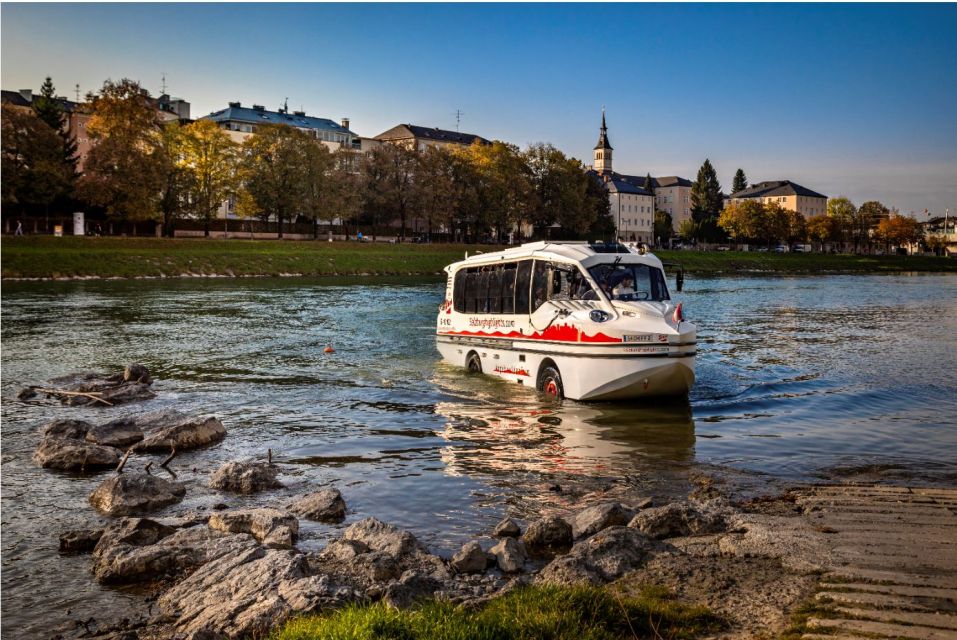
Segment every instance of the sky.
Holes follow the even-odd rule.
[[[546,141],[590,165],[604,105],[616,171],[629,174],[678,175],[693,179],[705,157],[712,161],[727,192],[736,168],[743,168],[751,183],[786,178],[831,197],[846,195],[857,204],[874,199],[920,217],[957,212],[957,4],[24,4],[4,2],[0,8],[0,83],[4,89],[37,88],[50,74],[60,94],[73,98],[76,83],[85,95],[108,79],[133,78],[157,96],[165,73],[168,92],[190,102],[194,119],[226,107],[231,100],[276,109],[288,98],[289,108],[336,120],[349,116],[353,132],[372,137],[402,122],[455,130],[458,110],[463,131],[520,145]]]

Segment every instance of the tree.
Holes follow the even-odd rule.
[[[748,184],[746,176],[742,168],[738,168],[733,178],[732,191],[732,195],[748,188]]]
[[[922,239],[923,235],[921,228],[915,219],[908,216],[898,215],[892,215],[887,218],[880,221],[877,228],[877,237],[884,242],[886,247],[891,245],[899,247],[909,244],[916,244]]]
[[[275,215],[279,239],[283,237],[283,223],[300,211],[305,189],[305,184],[303,148],[305,143],[315,143],[314,139],[298,129],[281,124],[277,125],[261,125],[255,134],[244,140],[241,152],[240,175],[246,195],[242,197],[240,211],[245,215],[256,215],[265,222]]]
[[[834,232],[835,236],[843,243],[848,244],[853,231],[856,208],[847,197],[841,196],[840,197],[829,199],[827,203],[827,215],[832,219]]]
[[[595,178],[587,174],[580,161],[570,158],[550,144],[539,143],[530,146],[523,155],[534,194],[525,195],[526,202],[535,212],[530,218],[542,234],[553,224],[558,224],[563,237],[581,237],[592,229],[601,211],[590,197],[589,181],[595,182]]]
[[[824,213],[809,217],[806,222],[806,231],[809,238],[821,244],[823,250],[823,244],[834,238],[834,226],[833,219]]]
[[[678,233],[683,240],[691,242],[696,239],[698,232],[698,225],[693,218],[689,218],[680,223]]]
[[[529,166],[516,146],[495,140],[491,145],[474,143],[465,152],[474,170],[475,186],[478,207],[474,230],[477,235],[490,235],[501,241],[508,230],[514,227],[519,229],[530,220],[529,212],[536,210],[534,183]]]
[[[163,236],[173,237],[174,221],[189,210],[191,201],[190,194],[194,181],[194,175],[184,161],[185,133],[176,121],[163,126],[161,135],[160,154],[163,160],[163,184],[159,207],[162,215]]]
[[[807,223],[805,218],[801,213],[791,210],[786,211],[788,233],[786,238],[789,244],[796,243],[803,243],[808,237]]]
[[[646,176],[643,188],[647,191],[652,195],[652,201],[654,205],[655,200],[655,196],[656,192],[653,178],[651,176],[649,172]]]
[[[865,245],[869,246],[872,233],[876,228],[880,221],[889,217],[889,209],[878,201],[867,201],[861,205],[854,216],[853,221],[855,243],[855,247],[861,245]]]
[[[25,211],[33,207],[40,208],[45,212],[54,201],[71,193],[74,177],[73,168],[63,162],[62,139],[50,126],[33,113],[4,104],[2,108],[2,201],[4,205],[18,207]]]
[[[420,155],[416,177],[416,191],[415,206],[420,216],[425,219],[427,227],[427,237],[431,243],[434,228],[440,226],[453,215],[457,206],[457,193],[453,169],[453,152],[439,147],[431,147]]]
[[[367,213],[371,214],[374,227],[376,220],[383,218],[387,221],[400,220],[400,238],[404,240],[406,232],[406,222],[416,196],[414,180],[417,162],[416,152],[402,145],[383,144],[373,149],[366,157],[363,167]]]
[[[75,173],[77,160],[76,156],[77,148],[76,141],[70,136],[67,126],[67,117],[62,102],[55,96],[55,88],[49,75],[41,86],[39,95],[34,98],[32,107],[37,116],[61,136],[63,161]]]
[[[717,216],[723,208],[723,197],[715,170],[707,158],[698,172],[696,181],[692,184],[691,195],[692,211],[698,221],[711,216]]]
[[[204,223],[205,236],[209,237],[209,225],[224,202],[235,193],[238,186],[239,145],[230,138],[227,133],[211,120],[198,120],[183,128],[179,142],[182,150],[178,165],[188,171],[191,177],[188,187],[189,199],[193,213]]]
[[[698,172],[696,180],[692,185],[691,193],[692,217],[695,221],[698,237],[704,241],[713,242],[723,240],[724,232],[718,224],[718,217],[723,208],[723,196],[716,172],[708,159],[706,159]]]
[[[673,220],[671,214],[663,211],[655,211],[654,216],[654,235],[657,242],[660,243],[667,241],[673,234]]]
[[[135,81],[125,79],[118,82],[107,80],[98,95],[87,95],[94,112],[87,126],[92,143],[78,187],[80,192],[91,204],[103,207],[109,216],[124,220],[147,220],[156,218],[164,180],[164,157],[160,151],[161,124],[147,92]]]
[[[718,224],[735,242],[767,240],[769,234],[768,213],[764,204],[754,199],[746,199],[736,202],[732,201],[724,208],[718,219]]]

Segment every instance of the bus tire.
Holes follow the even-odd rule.
[[[555,364],[549,363],[540,370],[537,382],[537,389],[542,393],[554,399],[559,400],[564,399],[564,391],[560,372]]]
[[[466,367],[469,373],[482,373],[482,367],[481,360],[479,356],[476,352],[470,351],[466,358]]]

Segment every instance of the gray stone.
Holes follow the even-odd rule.
[[[386,604],[399,609],[407,608],[419,602],[432,598],[443,586],[442,582],[432,577],[417,574],[407,570],[398,582],[389,585],[386,589],[382,599]]]
[[[383,551],[371,551],[358,556],[351,562],[351,567],[355,575],[367,583],[384,583],[397,577],[401,574],[401,569],[399,564],[393,556]]]
[[[451,566],[459,573],[479,573],[486,570],[488,562],[488,558],[480,543],[476,541],[472,541],[465,544],[458,553],[454,555],[451,561]]]
[[[623,526],[628,524],[634,514],[615,501],[589,507],[579,512],[573,517],[571,522],[574,538],[578,539],[590,536],[610,526]]]
[[[104,583],[139,582],[150,582],[175,577],[227,554],[249,550],[262,549],[256,540],[248,535],[227,535],[201,527],[196,527],[176,531],[150,544],[135,544],[125,543],[109,544],[102,539],[94,552],[93,572],[97,580]]]
[[[511,518],[505,518],[497,524],[492,534],[497,537],[520,537],[521,533],[521,530],[518,524]]]
[[[178,502],[182,499],[186,492],[185,486],[181,483],[173,482],[145,473],[122,473],[109,478],[101,483],[90,496],[90,503],[98,510],[108,515],[118,516],[131,515],[150,512]]]
[[[59,552],[67,554],[75,554],[92,552],[98,542],[104,533],[104,529],[100,528],[98,529],[85,529],[66,531],[59,536]]]
[[[364,543],[354,540],[348,540],[338,539],[330,542],[318,555],[321,560],[346,563],[351,561],[361,554],[369,553],[369,549]]]
[[[125,367],[123,374],[123,380],[126,382],[135,382],[149,384],[153,382],[149,370],[144,365],[138,364],[130,364]]]
[[[90,427],[85,435],[85,439],[89,442],[105,446],[118,447],[126,447],[142,440],[144,436],[143,432],[135,425],[135,421],[129,418],[121,418],[96,426]]]
[[[47,437],[40,442],[33,456],[34,462],[43,468],[49,468],[69,471],[116,467],[121,459],[119,452],[115,449],[72,439],[55,437]]]
[[[308,519],[322,522],[335,523],[341,522],[345,518],[346,512],[346,504],[338,490],[330,487],[302,496],[289,505],[288,509],[295,514]]]
[[[147,400],[155,398],[156,394],[151,391],[148,384],[140,383],[123,383],[118,385],[104,388],[98,391],[99,397],[114,406],[127,403]],[[70,406],[90,405],[100,407],[109,406],[86,396],[69,396],[60,401]]]
[[[231,638],[266,637],[272,629],[297,612],[307,612],[338,605],[354,597],[352,591],[333,584],[327,576],[309,576],[305,556],[286,550],[257,548],[235,550],[203,565],[164,594],[158,602],[163,614],[172,619],[175,631],[190,638]]]
[[[43,425],[40,429],[40,434],[45,438],[62,438],[78,440],[84,439],[88,432],[94,426],[90,423],[82,420],[64,419],[57,419]]]
[[[239,462],[235,461],[226,463],[219,468],[212,476],[210,482],[210,488],[247,494],[253,493],[272,488],[280,488],[284,486],[277,480],[278,468],[267,463],[255,462]]]
[[[523,537],[526,548],[529,554],[535,557],[550,557],[557,553],[564,553],[572,546],[573,538],[571,525],[561,518],[555,515],[532,522],[528,527]]]
[[[537,581],[556,584],[579,584],[583,583],[598,584],[611,581],[641,567],[655,547],[655,543],[635,529],[621,526],[612,526],[576,544],[568,554],[555,559],[540,572]]]
[[[527,555],[523,544],[514,538],[507,537],[501,539],[498,544],[491,548],[489,552],[495,557],[496,563],[500,570],[506,573],[516,573],[522,570],[527,559]]]
[[[154,432],[151,432],[135,446],[137,451],[169,451],[174,448],[178,451],[188,450],[207,445],[223,439],[226,435],[226,431],[221,421],[214,417],[208,416],[197,418],[183,417],[170,424],[165,424]]]
[[[394,526],[370,517],[350,525],[343,533],[343,539],[361,542],[373,551],[383,551],[397,558],[418,552],[426,553],[425,547],[409,532],[401,530]]]
[[[627,526],[637,529],[649,537],[659,539],[683,536],[717,533],[725,531],[727,527],[724,511],[714,506],[685,503],[671,503],[664,506],[640,511]]]
[[[264,545],[272,548],[289,549],[293,547],[298,536],[299,524],[297,519],[289,513],[269,508],[260,508],[256,509],[242,509],[218,512],[211,515],[207,525],[212,529],[227,533],[249,533]]]

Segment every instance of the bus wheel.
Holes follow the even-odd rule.
[[[482,373],[482,366],[480,358],[477,353],[473,351],[468,354],[466,361],[466,366],[467,370],[471,373]]]
[[[553,364],[543,368],[539,374],[537,387],[539,391],[550,397],[557,399],[562,399],[564,395],[562,382],[560,374],[557,368]]]

